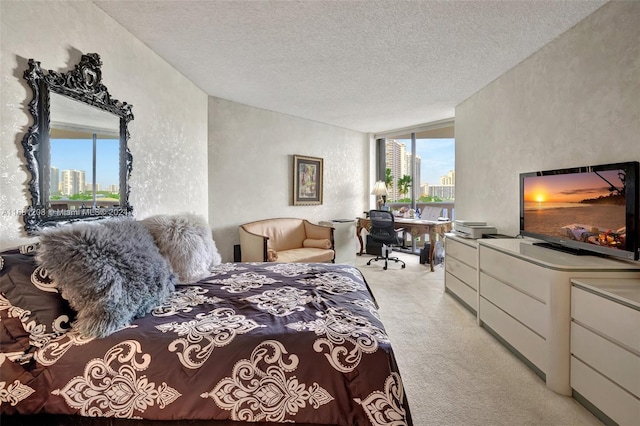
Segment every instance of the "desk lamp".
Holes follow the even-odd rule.
[[[381,181],[377,181],[374,186],[371,192],[371,195],[377,195],[377,206],[378,210],[381,210],[383,205],[385,204],[388,193],[385,182]]]

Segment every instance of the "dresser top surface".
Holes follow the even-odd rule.
[[[468,246],[475,249],[477,248],[477,239],[469,239],[463,238],[453,233],[445,233],[446,238],[460,243]]]
[[[587,255],[583,256],[575,255],[538,246],[533,244],[537,240],[517,238],[519,239],[485,239],[477,241],[480,247],[485,246],[515,257],[521,258],[552,269],[565,270],[580,270],[591,271],[604,269],[614,271],[640,271],[640,262],[628,261],[621,259]]]
[[[617,279],[613,278],[609,279],[599,278],[590,279],[582,278],[575,278],[570,281],[579,286],[584,287],[598,293],[613,299],[628,303],[640,310],[640,279]]]

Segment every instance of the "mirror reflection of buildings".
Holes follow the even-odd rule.
[[[94,209],[104,207],[116,207],[120,205],[119,188],[119,174],[120,120],[116,115],[56,93],[50,93],[51,107],[50,111],[51,123],[49,139],[50,153],[50,173],[49,200],[52,210],[62,210]],[[109,178],[117,182],[105,182],[105,170],[112,169],[116,164],[117,176]],[[98,176],[103,181],[101,186],[97,180]]]
[[[87,172],[81,168],[87,165],[88,160],[81,163],[71,162],[79,168],[61,170],[53,164],[50,168],[50,200],[51,208],[55,210],[66,210],[93,209],[105,207],[117,207],[119,203],[119,185],[115,184],[102,185],[97,182],[97,169],[101,168],[96,166],[98,159],[96,145],[98,136],[94,132],[92,140],[73,140],[76,147],[81,143],[85,142],[92,143],[91,156],[92,170],[89,175],[90,182],[87,182]],[[57,159],[65,153],[60,147],[60,143],[71,142],[70,140],[51,139],[51,152],[56,154]],[[117,161],[117,158],[100,158],[105,168],[109,161]],[[99,142],[111,142],[117,145],[120,141],[112,139],[106,139]]]

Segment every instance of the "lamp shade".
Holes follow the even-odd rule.
[[[382,196],[388,196],[388,193],[385,182],[381,181],[377,181],[374,186],[371,192],[371,195]]]

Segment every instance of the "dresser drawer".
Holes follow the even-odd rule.
[[[581,326],[573,322],[571,325],[571,353],[577,358],[631,393],[640,399],[640,356],[633,353],[619,346]]]
[[[472,309],[477,312],[477,292],[469,286],[448,272],[446,272],[445,277],[445,286],[447,290],[455,295],[467,304]]]
[[[445,270],[459,279],[464,282],[475,290],[477,290],[477,270],[468,265],[453,257],[447,252],[445,258]]]
[[[480,299],[480,319],[484,323],[498,334],[526,358],[544,373],[547,373],[547,355],[548,349],[546,340],[541,337],[501,310],[482,297]]]
[[[621,345],[629,348],[637,353],[640,353],[640,311],[631,308],[594,294],[572,285],[571,292],[571,316],[575,321]]]
[[[549,276],[549,271],[536,265],[480,245],[480,270],[502,282],[508,283],[526,293],[542,301],[547,302],[549,297],[549,283],[554,280]]]
[[[575,357],[571,355],[571,387],[609,417],[621,426],[637,426],[640,422],[640,400],[630,394],[596,371],[591,368]]]
[[[541,336],[548,337],[548,327],[549,315],[546,305],[539,301],[481,272],[480,277],[481,282],[480,287],[481,295],[485,298]]]
[[[446,242],[446,247],[445,252],[447,256],[451,256],[472,267],[475,268],[477,263],[477,249],[475,248],[447,237]]]

